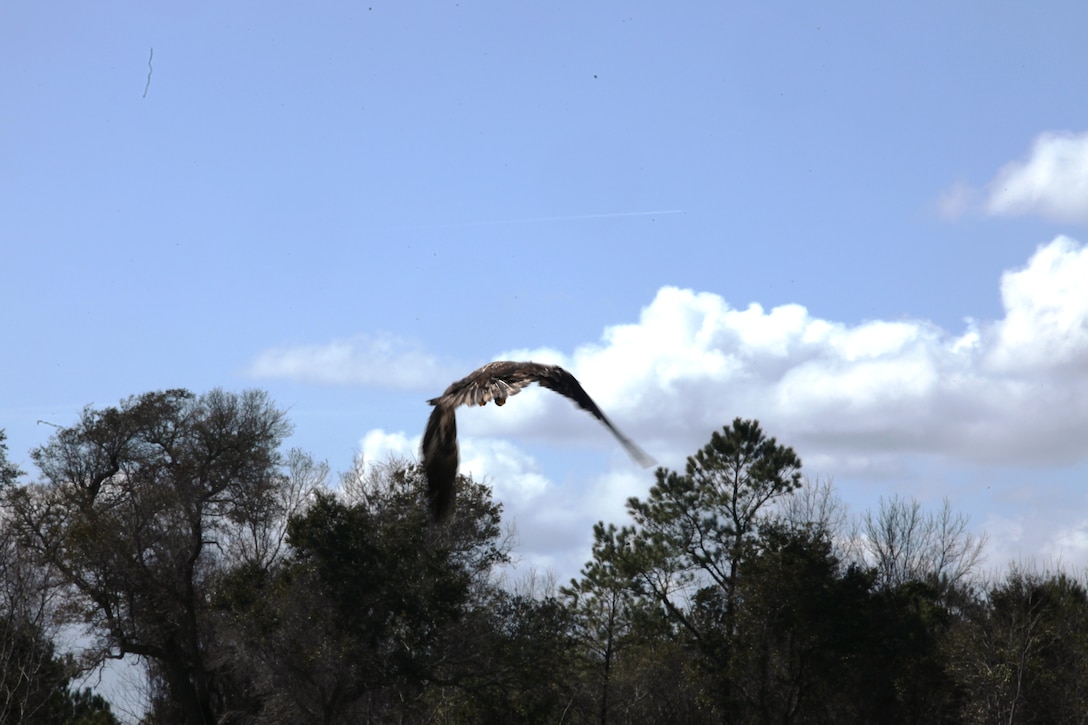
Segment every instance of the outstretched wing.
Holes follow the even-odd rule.
[[[535,382],[570,399],[595,417],[609,429],[633,459],[645,468],[654,465],[655,461],[617,429],[585,391],[573,375],[559,366],[531,362],[497,361],[488,364],[450,385],[442,395],[427,402],[434,406],[427,424],[421,445],[424,471],[428,482],[428,498],[435,520],[442,520],[451,510],[455,492],[455,482],[459,460],[455,413],[459,405],[483,405],[492,400],[499,405],[531,383]]]
[[[609,429],[633,459],[645,468],[655,464],[654,459],[647,454],[615,427],[591,398],[572,374],[558,366],[539,366],[544,369],[534,376],[539,384],[572,400],[580,407],[594,416]]]

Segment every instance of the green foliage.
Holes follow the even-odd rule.
[[[636,582],[636,591],[654,601],[709,654],[717,649],[709,640],[717,636],[703,629],[684,613],[684,599],[705,585],[720,588],[726,629],[730,629],[735,609],[734,591],[746,542],[757,534],[761,515],[770,503],[800,487],[800,459],[791,448],[779,445],[774,438],[767,438],[757,422],[739,419],[712,435],[709,444],[688,459],[684,475],[660,467],[656,473],[656,482],[645,501],[632,497],[627,504],[636,526],[622,528],[615,536],[618,544],[609,550],[618,569]]]
[[[274,408],[264,393],[256,391],[235,395],[216,390],[199,397],[181,389],[130,397],[115,408],[85,409],[77,425],[59,430],[47,445],[30,452],[43,477],[40,484],[10,491],[7,501],[20,542],[63,579],[70,614],[92,628],[102,657],[130,653],[146,657],[167,687],[181,719],[193,723],[214,722],[216,709],[215,666],[206,660],[208,582],[222,562],[219,556],[263,518],[275,515],[275,493],[284,483],[278,447],[289,430],[282,413]]]
[[[975,601],[954,639],[956,673],[969,695],[965,708],[965,721],[1033,723],[1080,722],[1088,710],[1088,593],[1084,584],[1063,573],[1040,574],[1013,568],[1004,580],[991,586],[984,599]]]
[[[65,725],[119,725],[120,721],[113,715],[109,704],[102,696],[95,693],[88,687],[81,690],[73,690],[65,701],[62,712],[54,722],[61,723]]]
[[[616,526],[599,523],[594,527],[594,558],[582,568],[582,579],[574,580],[560,591],[566,599],[572,616],[573,635],[584,652],[582,665],[586,687],[591,690],[590,699],[596,701],[596,710],[601,721],[607,721],[612,711],[623,706],[629,695],[625,692],[626,684],[615,672],[616,664],[638,641],[639,615],[644,603],[631,591],[629,578],[620,570]]]
[[[0,511],[0,723],[34,722],[67,724],[110,725],[116,722],[107,703],[89,690],[70,691],[71,680],[79,671],[71,657],[57,653],[53,638],[52,615],[48,569],[41,567],[22,544],[10,522],[10,512],[6,506]],[[0,494],[4,500],[15,495],[17,479],[22,473],[7,461],[4,430],[0,430]]]
[[[6,432],[0,428],[0,489],[14,485],[19,477],[22,473],[16,466],[7,460]]]
[[[737,419],[688,460],[684,474],[660,468],[647,500],[629,500],[634,526],[596,525],[593,558],[565,591],[574,610],[588,678],[594,687],[597,722],[625,722],[637,710],[641,722],[857,722],[953,722],[963,694],[951,670],[946,642],[956,621],[956,586],[977,556],[974,541],[966,539],[962,520],[947,515],[931,520],[928,539],[919,526],[909,530],[911,568],[893,585],[859,561],[847,565],[836,555],[827,501],[795,505],[789,501],[801,485],[800,460],[792,450],[765,436],[756,422]],[[670,703],[671,716],[630,705],[649,692]],[[679,671],[685,682],[666,695],[653,689],[651,677],[667,681]],[[682,662],[666,673],[647,663],[646,652],[656,664],[677,655]],[[895,544],[904,540],[895,518],[887,518],[887,534]],[[814,521],[800,516],[811,509]]]
[[[294,713],[292,720],[346,721],[389,703],[418,699],[421,684],[436,666],[435,642],[459,612],[469,593],[470,576],[451,563],[449,549],[430,535],[424,515],[384,522],[363,505],[347,505],[329,494],[320,494],[306,512],[292,518],[287,531],[292,554],[276,571],[266,573],[243,567],[224,580],[221,606],[234,618],[229,627],[239,627],[248,635],[233,640],[231,657],[246,664],[235,674],[247,682],[242,689],[256,691],[260,702],[255,715]]]
[[[71,683],[78,671],[72,658],[57,654],[53,641],[47,636],[40,623],[29,619],[17,611],[5,606],[0,611],[0,722],[9,723],[36,722],[63,725],[112,725],[117,722],[106,700],[88,690],[70,690]]]
[[[657,483],[651,488],[647,501],[631,498],[627,503],[643,541],[635,544],[654,554],[669,566],[681,571],[696,571],[720,586],[731,587],[744,540],[756,532],[760,514],[770,502],[793,491],[800,486],[800,459],[791,448],[780,446],[774,438],[767,438],[757,422],[739,419],[712,435],[709,444],[688,459],[684,475],[660,467],[656,473]]]
[[[550,597],[536,599],[515,594],[497,588],[468,612],[468,616],[455,629],[454,645],[449,652],[458,662],[449,661],[440,681],[444,686],[432,693],[436,720],[452,723],[465,723],[560,722],[577,708],[576,697],[577,682],[574,641],[570,636],[570,611],[559,601]]]
[[[763,722],[783,722],[796,719],[801,712],[814,713],[824,710],[830,717],[841,682],[858,660],[853,633],[864,612],[870,578],[854,570],[842,572],[826,536],[803,529],[794,530],[765,526],[758,540],[748,542],[733,596],[738,602],[731,637],[723,621],[721,629],[728,652],[725,669],[716,671],[717,675],[733,684],[722,691],[732,696],[722,707],[756,713]]]
[[[541,670],[559,675],[570,662],[569,612],[553,600],[538,600],[512,595],[491,583],[493,569],[508,559],[499,538],[499,508],[491,502],[489,489],[464,478],[458,483],[460,503],[455,517],[439,527],[432,523],[423,502],[425,484],[417,467],[396,463],[352,471],[344,480],[345,497],[319,493],[305,511],[291,518],[288,528],[289,556],[271,571],[242,566],[221,580],[217,603],[222,619],[222,657],[235,663],[233,692],[250,694],[233,700],[236,720],[285,721],[360,722],[393,719],[402,722],[533,722],[552,719],[569,703],[567,678],[541,681]]]
[[[71,665],[55,655],[53,643],[47,640],[36,625],[11,613],[0,613],[0,722],[23,722],[38,718],[45,720],[56,716],[63,707],[71,674]]]

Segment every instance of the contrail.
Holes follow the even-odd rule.
[[[630,217],[674,215],[685,213],[680,209],[665,210],[597,213],[593,214],[570,215],[490,220],[482,220],[466,222],[454,222],[397,227],[393,229],[426,229],[489,226],[567,221]]]
[[[152,47],[149,54],[148,63],[149,70],[143,94],[143,98],[146,98],[149,88],[153,71],[152,63],[153,57],[153,47]]]
[[[497,220],[476,222],[473,224],[508,224],[559,221],[626,217],[649,216],[680,214],[684,210],[656,210],[654,211],[620,212],[543,217],[503,220]]]

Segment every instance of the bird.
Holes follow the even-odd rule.
[[[451,511],[455,493],[455,481],[459,460],[455,410],[462,405],[484,406],[490,401],[502,407],[509,398],[534,382],[568,398],[595,417],[609,429],[633,459],[644,467],[651,467],[656,462],[614,426],[571,373],[560,366],[533,362],[495,361],[483,366],[461,379],[450,384],[443,394],[427,401],[433,407],[421,442],[422,466],[427,481],[429,506],[434,521],[442,521]]]

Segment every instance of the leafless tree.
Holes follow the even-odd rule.
[[[291,516],[302,511],[317,491],[324,490],[329,476],[328,463],[315,461],[310,455],[298,449],[292,449],[287,455],[279,485],[273,488],[268,495],[247,502],[254,510],[240,520],[238,527],[226,530],[223,537],[226,559],[232,566],[242,563],[267,570],[284,552],[287,526]]]
[[[944,499],[941,509],[936,512],[925,512],[918,501],[902,499],[897,496],[882,500],[877,513],[867,512],[863,520],[863,538],[861,543],[866,561],[877,568],[879,581],[885,588],[894,588],[910,581],[926,581],[945,591],[962,584],[979,562],[986,540],[985,535],[977,536],[969,532],[967,516],[953,513],[949,500]]]

